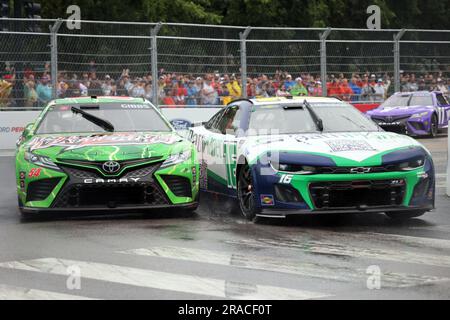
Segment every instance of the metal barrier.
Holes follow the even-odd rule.
[[[40,107],[51,98],[66,96],[124,94],[143,96],[150,99],[156,104],[172,104],[172,100],[181,99],[183,104],[223,104],[231,98],[253,95],[252,89],[272,97],[284,86],[293,86],[297,77],[301,77],[312,95],[327,95],[333,81],[349,80],[353,85],[367,82],[374,83],[380,79],[387,85],[385,96],[401,89],[430,89],[440,84],[437,80],[448,76],[450,61],[450,30],[381,30],[330,28],[270,28],[166,23],[143,23],[96,21],[81,21],[81,29],[69,29],[65,20],[49,19],[34,20],[1,18],[2,25],[7,26],[9,31],[1,31],[0,66],[3,62],[2,79],[0,85],[0,107]],[[195,95],[187,94],[188,82],[197,78],[201,77],[198,88],[203,90],[206,77],[213,82],[216,93],[212,98],[203,93]],[[41,32],[30,32],[30,24],[39,25]]]

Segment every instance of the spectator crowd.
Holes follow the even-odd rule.
[[[201,76],[189,74],[181,74],[169,72],[161,69],[158,75],[158,100],[160,105],[177,106],[218,105],[226,105],[231,101],[242,96],[242,80],[239,75],[233,74],[209,73]],[[151,73],[144,74],[139,76],[131,74],[129,69],[124,69],[121,74],[98,76],[96,63],[92,60],[87,71],[75,75],[64,71],[58,72],[56,92],[58,98],[82,96],[124,96],[141,97],[146,99],[153,100],[153,81]],[[50,72],[50,64],[46,63],[42,69],[34,69],[29,66],[24,68],[19,81],[14,67],[6,63],[0,81],[0,107],[36,107],[44,105],[52,99],[53,90]],[[365,73],[354,73],[347,77],[342,73],[335,75],[330,73],[326,80],[327,94],[351,102],[363,101],[374,102],[383,101],[394,92],[392,75],[387,74]],[[322,81],[320,77],[307,73],[298,74],[294,76],[287,72],[278,70],[272,75],[261,74],[253,76],[247,78],[246,92],[248,97],[303,96],[322,96]],[[450,79],[442,72],[436,72],[417,75],[413,73],[401,72],[401,90],[405,92],[414,91],[441,91],[447,94],[450,90]]]

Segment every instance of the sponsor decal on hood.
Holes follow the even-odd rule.
[[[302,134],[273,136],[263,140],[261,137],[252,139],[248,139],[242,148],[248,159],[252,161],[265,152],[269,151],[274,152],[278,151],[314,153],[325,155],[335,156],[359,162],[363,161],[377,154],[400,148],[412,146],[421,146],[418,142],[409,137],[388,132],[352,133],[345,133]]]
[[[45,137],[36,137],[30,141],[28,145],[30,150],[31,151],[53,147],[64,147],[65,151],[77,149],[89,146],[112,146],[139,145],[156,144],[160,143],[170,145],[180,140],[180,138],[175,135],[168,134],[166,135],[144,134],[124,133],[117,133],[115,134],[107,134],[101,135],[97,134],[89,136],[61,136],[57,137],[53,136]]]

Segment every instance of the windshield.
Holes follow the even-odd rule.
[[[170,127],[153,107],[147,104],[101,103],[103,104],[92,104],[84,105],[80,104],[70,105],[59,105],[50,107],[40,124],[36,132],[38,134],[69,133],[87,133],[106,132],[105,128],[87,119],[81,114],[72,111],[72,107],[80,109],[89,114],[106,121],[113,125],[115,132],[140,132],[147,131],[170,132]]]
[[[249,126],[249,135],[266,134],[263,132],[269,132],[273,134],[285,134],[308,133],[318,132],[317,126],[308,110],[300,105],[294,106],[271,105],[267,106],[256,107],[251,116]],[[365,117],[351,105],[344,103],[311,103],[311,107],[323,122],[324,132],[350,132],[373,131],[379,131],[379,127],[370,120]]]
[[[427,105],[425,106],[433,105],[432,96],[429,94],[404,94],[402,95],[396,95],[392,96],[385,101],[381,106],[383,108],[404,107],[408,106]]]

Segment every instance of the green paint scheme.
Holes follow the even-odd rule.
[[[197,175],[194,182],[193,168],[198,175],[199,169],[197,158],[197,152],[191,143],[177,134],[174,130],[170,132],[116,132],[55,134],[35,135],[35,131],[51,106],[57,105],[74,104],[101,103],[149,104],[144,99],[101,97],[94,99],[86,97],[82,98],[59,99],[52,102],[44,109],[35,122],[19,139],[16,151],[16,168],[17,190],[19,200],[25,208],[51,208],[52,204],[69,178],[62,170],[52,169],[35,164],[25,159],[25,154],[30,153],[48,158],[57,165],[67,164],[71,161],[83,161],[83,164],[70,164],[74,167],[85,168],[98,171],[98,175],[107,179],[120,178],[124,171],[134,167],[157,162],[162,162],[172,155],[187,151],[191,151],[191,156],[183,162],[158,169],[154,174],[154,178],[159,184],[172,204],[177,205],[195,203],[199,190],[199,180]],[[28,187],[31,182],[49,178],[61,178],[61,180],[46,199],[41,201],[26,201]],[[172,175],[184,177],[190,180],[192,197],[179,197],[172,192],[161,177],[163,175]],[[122,161],[129,161],[132,160],[139,160],[138,164],[126,166],[115,174],[107,175],[91,162]],[[40,173],[36,176],[32,176],[33,170]]]

